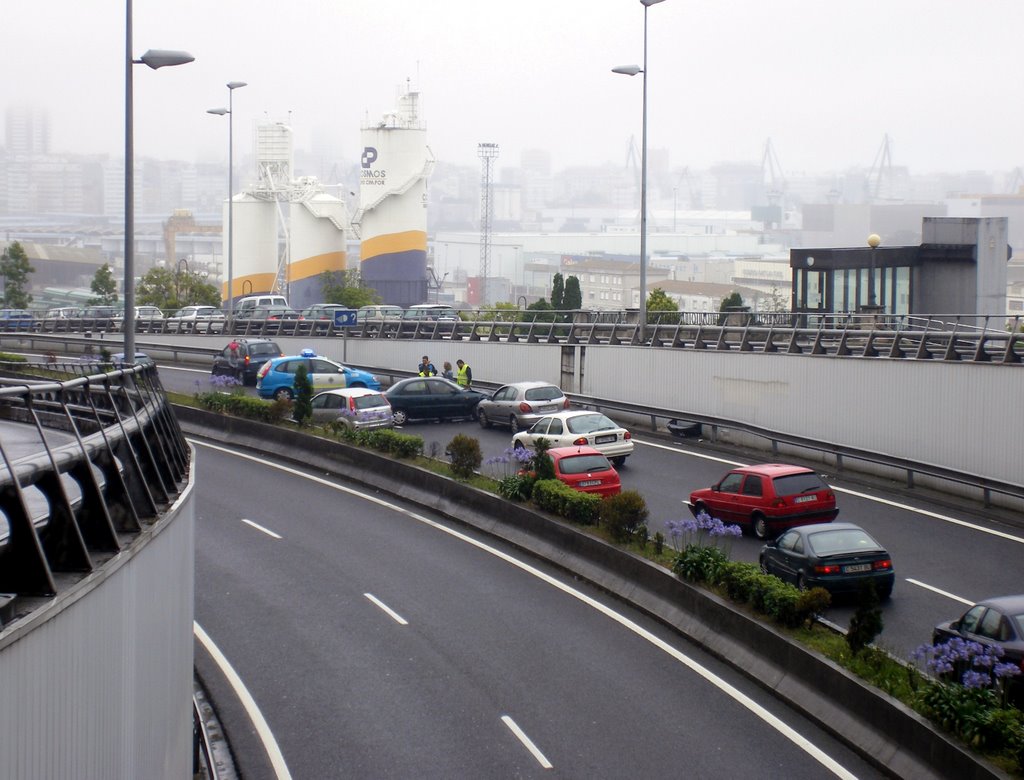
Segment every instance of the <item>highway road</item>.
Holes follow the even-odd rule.
[[[878,642],[895,654],[906,658],[914,648],[930,640],[933,625],[959,615],[969,603],[991,596],[1020,592],[1024,575],[1024,517],[984,511],[979,505],[905,488],[901,484],[843,474],[826,474],[827,481],[837,492],[841,520],[859,523],[892,553],[897,580],[892,599],[883,606],[884,630]],[[620,471],[624,487],[636,489],[644,496],[650,510],[649,533],[664,532],[666,521],[691,516],[684,502],[692,489],[710,485],[736,464],[770,460],[765,453],[740,453],[708,443],[651,436],[635,432],[636,450]],[[485,459],[502,453],[510,445],[511,434],[505,429],[482,429],[473,421],[440,424],[425,422],[406,425],[404,431],[423,436],[426,452],[442,452],[455,433],[467,433],[479,439]],[[162,366],[161,375],[167,388],[194,393],[196,380],[205,388],[208,372]],[[746,535],[734,543],[731,554],[734,559],[756,562],[763,543]],[[834,605],[825,616],[845,627],[855,606],[848,602]],[[490,466],[496,475],[500,475],[500,466]]]
[[[332,478],[229,452],[223,444],[197,443],[196,620],[204,642],[197,644],[197,664],[207,681],[244,778],[408,777],[425,778],[496,777],[879,777],[873,768],[738,673],[714,661],[664,627],[548,565],[413,506],[403,505]],[[234,688],[220,670],[228,662],[238,678]]]

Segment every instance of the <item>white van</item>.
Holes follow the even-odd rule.
[[[444,304],[419,304],[411,306],[405,310],[402,316],[403,320],[414,321],[422,320],[431,321],[454,321],[460,319],[455,310],[450,305]]]
[[[403,314],[403,309],[398,306],[379,304],[362,306],[358,309],[356,315],[358,324],[368,320],[397,320],[402,318]]]
[[[234,312],[240,316],[245,316],[246,313],[263,306],[269,306],[290,308],[286,298],[281,294],[263,294],[246,296],[238,300],[234,307]]]

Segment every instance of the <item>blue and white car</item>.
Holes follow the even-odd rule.
[[[267,361],[258,372],[256,385],[258,394],[263,399],[292,399],[296,396],[294,383],[296,371],[304,365],[315,392],[337,388],[354,387],[362,387],[378,391],[381,385],[377,377],[365,371],[348,367],[323,357],[317,356],[314,350],[306,348],[300,355],[280,357]]]

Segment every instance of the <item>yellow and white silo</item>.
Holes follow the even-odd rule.
[[[363,281],[377,290],[385,303],[406,306],[425,302],[427,298],[427,180],[433,168],[434,158],[426,142],[426,128],[419,118],[419,93],[408,89],[399,99],[397,109],[378,122],[363,127],[360,181],[360,209],[353,221],[360,228],[360,270]]]
[[[343,201],[326,194],[314,177],[294,178],[292,172],[292,130],[282,122],[262,122],[256,126],[257,182],[234,199],[233,297],[266,292],[279,292],[287,295],[293,308],[302,308],[322,300],[321,274],[344,271],[346,267],[346,232],[350,227],[347,208]]]

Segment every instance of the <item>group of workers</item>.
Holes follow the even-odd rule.
[[[441,376],[457,383],[460,387],[468,389],[472,387],[472,371],[469,365],[462,359],[458,359],[454,371],[450,362],[444,362]],[[433,363],[430,362],[429,356],[424,355],[417,369],[418,375],[422,377],[435,376],[439,373]]]

